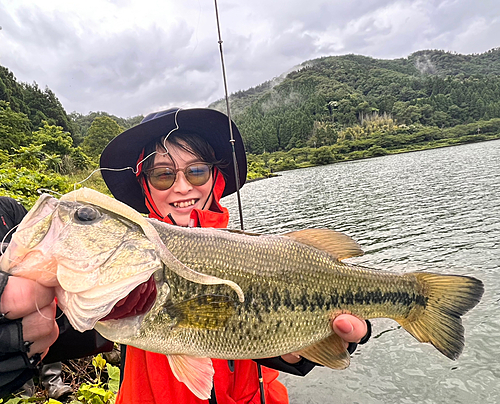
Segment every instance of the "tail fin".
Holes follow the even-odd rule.
[[[423,287],[426,304],[419,314],[414,318],[397,319],[398,323],[421,342],[429,342],[447,357],[454,360],[461,354],[464,346],[464,329],[462,325],[461,316],[471,309],[479,302],[484,291],[483,283],[479,280],[471,277],[448,275],[441,275],[429,273],[412,273]]]

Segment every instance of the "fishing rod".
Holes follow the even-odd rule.
[[[225,67],[221,33],[217,0],[214,0],[216,18],[218,34],[218,41],[221,60],[222,71],[225,95],[226,108],[228,119],[230,137],[230,141],[232,148],[234,171],[236,182],[236,192],[238,204],[240,224],[241,230],[244,230],[242,206],[240,191],[239,171],[235,148],[235,140],[233,136],[232,123],[230,110],[227,80]],[[258,376],[259,380],[260,400],[261,404],[265,404],[266,400],[265,399],[264,386],[261,365],[257,363]]]
[[[240,193],[240,188],[239,171],[238,164],[236,156],[235,147],[235,140],[233,136],[232,124],[229,101],[228,90],[225,66],[224,59],[221,33],[220,26],[218,9],[217,0],[214,0],[218,34],[218,41],[220,53],[222,70],[223,79],[225,94],[226,109],[228,118],[230,137],[230,141],[232,148],[232,152],[235,178],[236,180],[236,192],[238,204],[239,213],[240,225],[241,230],[244,230],[243,218],[242,205]]]

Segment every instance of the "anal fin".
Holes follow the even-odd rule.
[[[317,343],[299,351],[299,355],[309,360],[333,369],[344,369],[348,367],[350,363],[350,356],[344,344],[344,342],[337,334],[333,333],[328,337],[318,343]]]

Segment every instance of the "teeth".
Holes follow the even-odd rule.
[[[177,202],[175,202],[173,203],[174,207],[179,208],[184,208],[195,204],[195,200],[193,199],[189,201]]]

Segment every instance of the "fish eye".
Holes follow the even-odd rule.
[[[75,213],[75,218],[79,221],[84,222],[88,222],[96,220],[99,216],[100,216],[98,210],[90,206],[83,206],[85,207],[78,208],[76,212]]]

